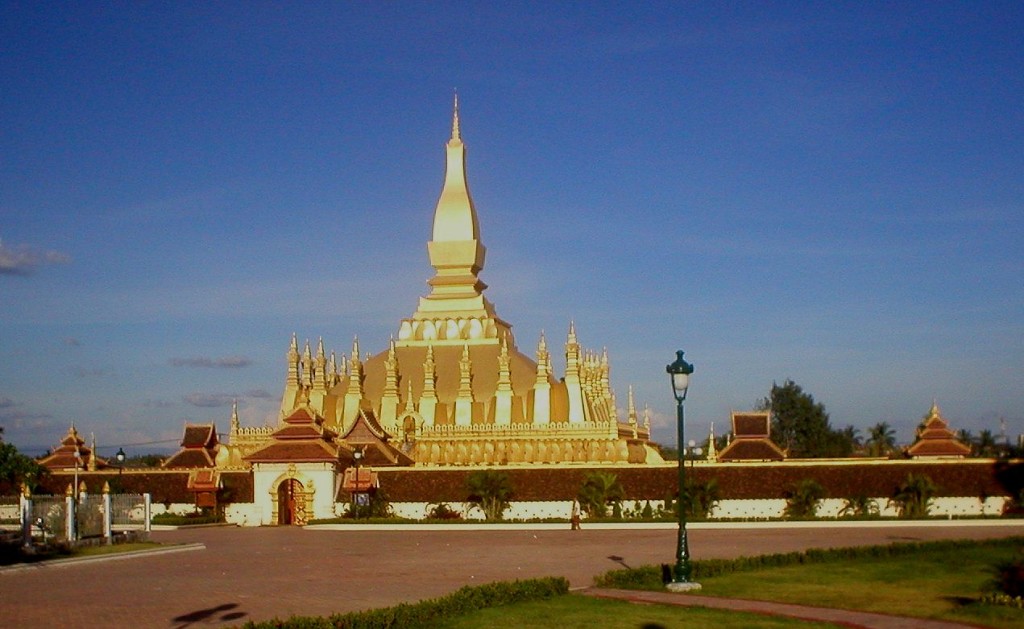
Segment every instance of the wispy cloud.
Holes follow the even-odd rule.
[[[64,340],[64,344],[71,347],[77,347],[81,346],[81,341],[74,337],[66,337]]]
[[[26,409],[19,403],[8,397],[1,397],[0,402],[0,425],[11,431],[18,431],[31,430],[50,427],[53,416],[47,413],[30,411]]]
[[[256,399],[275,399],[275,396],[268,392],[264,390],[250,390],[245,393],[245,397]]]
[[[181,358],[172,358],[168,361],[172,366],[179,367],[214,368],[226,368],[230,369],[246,367],[252,364],[251,359],[240,356],[229,356],[231,357],[211,358],[203,357]]]
[[[178,403],[167,400],[145,400],[142,405],[147,408],[156,408],[158,409],[171,408],[175,407]]]
[[[70,256],[64,253],[51,250],[47,251],[38,250],[28,245],[7,245],[0,239],[0,275],[17,275],[24,276],[31,275],[40,265],[61,264],[70,262]]]

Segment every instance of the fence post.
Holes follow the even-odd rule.
[[[103,532],[108,544],[112,542],[112,503],[109,482],[105,482],[103,488]]]
[[[152,514],[152,508],[151,493],[144,493],[144,501],[145,509],[144,507],[145,517],[145,529],[146,533],[151,532],[152,528],[151,522]]]
[[[23,539],[23,546],[28,547],[32,545],[32,521],[33,509],[32,505],[31,492],[28,486],[23,484],[20,498],[22,535]]]
[[[65,501],[66,509],[65,536],[68,541],[75,541],[77,538],[77,529],[76,524],[77,504],[71,484],[66,491]]]

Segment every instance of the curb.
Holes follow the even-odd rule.
[[[75,557],[48,560],[32,563],[23,563],[0,567],[0,574],[13,573],[24,571],[53,567],[62,567],[70,565],[130,559],[143,556],[152,556],[200,550],[205,550],[206,546],[202,543],[190,543],[152,549],[145,549],[93,556]]]
[[[696,522],[687,524],[687,530],[785,529],[810,529],[831,528],[840,529],[863,528],[934,528],[995,527],[1020,528],[1024,521],[1019,519],[999,520],[933,520],[881,521],[870,520],[862,521],[795,521],[729,522]],[[317,524],[304,526],[303,530],[322,531],[497,531],[520,530],[570,530],[569,523],[481,523],[442,524]],[[636,523],[598,522],[588,524],[584,520],[581,530],[677,530],[677,522],[640,522]]]

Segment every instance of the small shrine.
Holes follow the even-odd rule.
[[[785,452],[770,439],[770,430],[771,426],[770,413],[766,411],[748,412],[739,412],[733,411],[731,416],[733,439],[718,455],[718,461],[723,462],[758,461],[783,461],[786,457]]]
[[[938,405],[933,402],[928,414],[924,418],[917,431],[917,439],[906,451],[907,455],[913,458],[965,458],[971,453],[971,447],[958,439],[941,414]]]

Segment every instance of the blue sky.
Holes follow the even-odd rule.
[[[73,420],[83,433],[95,432],[102,455],[173,447],[184,422],[215,422],[226,431],[232,399],[238,398],[243,424],[273,422],[284,381],[284,357],[292,332],[347,354],[356,334],[364,351],[379,351],[427,290],[426,242],[443,173],[453,88],[458,88],[473,191],[489,256],[482,276],[500,315],[513,324],[520,349],[532,354],[542,329],[558,348],[572,319],[585,347],[608,348],[620,406],[630,383],[655,414],[657,439],[671,443],[674,406],[664,368],[680,347],[697,367],[687,406],[688,433],[726,430],[730,409],[749,409],[777,382],[792,379],[826,405],[835,427],[891,423],[904,443],[935,398],[953,427],[1024,433],[1024,42],[1024,6],[1018,2],[914,3],[125,3],[2,3],[0,31],[0,419],[6,439],[32,452],[55,445]]]

